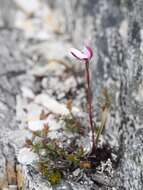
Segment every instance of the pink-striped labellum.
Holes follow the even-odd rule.
[[[93,51],[91,47],[87,46],[86,45],[83,51],[80,51],[74,48],[71,49],[70,52],[73,56],[79,60],[84,60],[87,61],[85,60],[89,61],[92,57],[93,55]]]

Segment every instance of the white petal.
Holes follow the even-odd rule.
[[[78,50],[74,48],[72,48],[70,52],[71,52],[72,55],[78,59],[82,60],[83,59],[87,59],[89,57],[87,55]]]

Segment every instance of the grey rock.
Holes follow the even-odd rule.
[[[94,103],[97,113],[99,112],[99,107],[98,103],[103,87],[108,87],[109,91],[115,95],[112,105],[112,110],[110,114],[110,120],[105,131],[105,141],[118,151],[117,164],[113,180],[116,184],[114,189],[124,189],[143,190],[143,185],[142,178],[143,174],[142,169],[143,141],[143,128],[142,124],[143,120],[143,103],[142,94],[143,72],[143,59],[142,55],[143,51],[143,0],[120,0],[116,1],[110,0],[84,0],[80,1],[76,0],[72,1],[60,0],[48,0],[47,2],[53,10],[59,10],[63,16],[65,32],[78,48],[86,40],[91,40],[95,50],[95,54],[91,63],[93,74],[93,79]],[[15,100],[16,94],[20,92],[19,83],[19,76],[24,74],[27,66],[25,59],[21,51],[21,34],[16,30],[0,30],[0,67],[2,68],[0,71],[0,121],[1,125],[0,144],[1,149],[0,160],[0,185],[7,189],[9,184],[16,185],[16,178],[15,165],[16,167],[15,139],[12,140],[12,135],[18,127],[15,117]],[[55,42],[50,42],[51,48],[46,43],[35,46],[29,48],[29,54],[38,54],[46,57],[46,59],[60,58],[62,59],[66,57],[66,53],[69,45],[64,46],[64,42],[58,43],[58,54],[57,54]],[[26,190],[37,189],[46,189],[46,184],[40,178],[38,182],[36,174],[28,168],[25,174],[27,178]],[[0,21],[3,28],[11,26],[13,16],[6,15],[9,6],[4,4],[12,1],[1,0],[1,14]],[[8,166],[6,163],[10,164],[14,176],[12,179],[7,173]],[[98,189],[112,189],[105,186]],[[74,185],[75,189],[83,189],[80,187],[78,188]]]
[[[14,27],[14,23],[16,10],[16,5],[14,1],[15,0],[8,1],[10,0],[0,0],[0,27],[6,28],[10,28]],[[6,13],[9,12],[9,14]]]
[[[105,87],[109,88],[109,92],[114,94],[116,98],[112,100],[112,110],[110,114],[110,120],[106,129],[104,137],[107,143],[111,144],[116,149],[118,149],[118,164],[113,179],[116,183],[115,187],[118,189],[130,189],[139,190],[143,189],[142,174],[142,156],[143,152],[142,147],[143,141],[142,143],[143,136],[142,132],[143,128],[142,124],[143,120],[143,105],[142,96],[143,70],[142,47],[143,41],[142,37],[143,21],[143,0],[130,1],[96,0],[68,1],[58,0],[53,2],[52,3],[52,7],[59,9],[65,14],[66,32],[70,34],[72,39],[78,48],[84,40],[91,40],[92,43],[95,50],[95,54],[92,61],[93,81],[94,103],[97,113],[99,113],[99,98],[101,95],[101,90]],[[136,150],[132,147],[138,147]]]
[[[80,169],[79,168],[77,169],[73,172],[73,175],[77,177],[79,174],[80,173]]]
[[[19,34],[17,30],[11,31],[4,29],[0,31],[0,47],[1,51],[0,56],[1,57],[0,61],[0,65],[1,69],[0,76],[1,80],[0,81],[0,131],[1,129],[0,138],[0,165],[0,189],[9,188],[8,184],[12,190],[12,188],[16,188],[17,183],[17,179],[16,166],[17,165],[16,156],[17,149],[22,147],[24,143],[25,137],[24,133],[18,129],[18,124],[16,120],[15,107],[16,109],[16,96],[19,91],[20,93],[20,88],[18,82],[18,76],[23,74],[25,72],[26,66],[21,65],[22,61],[24,63],[26,59],[22,56],[21,51],[19,48],[22,39]]]
[[[73,190],[70,184],[64,181],[61,182],[61,183],[54,187],[53,186],[53,190]]]

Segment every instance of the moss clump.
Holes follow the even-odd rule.
[[[48,167],[48,163],[39,163],[40,170],[43,176],[48,179],[48,181],[52,184],[50,185],[55,185],[60,183],[62,176],[62,172],[59,170],[55,168],[53,169],[49,169]]]
[[[48,177],[49,182],[53,185],[59,184],[61,180],[62,176],[61,171],[57,170],[58,169],[53,169],[53,170],[49,172]]]
[[[67,156],[67,160],[72,164],[75,166],[78,166],[80,162],[80,160],[76,154],[71,154]]]

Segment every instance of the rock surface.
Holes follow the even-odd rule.
[[[113,180],[116,184],[113,189],[104,185],[102,187],[96,186],[96,189],[139,190],[143,190],[143,147],[143,74],[143,59],[142,55],[143,51],[143,0],[138,0],[134,1],[130,0],[86,0],[78,1],[54,0],[37,1],[35,6],[44,6],[37,3],[44,2],[51,6],[37,11],[37,8],[29,8],[29,4],[23,4],[16,0],[14,1],[0,0],[0,51],[0,111],[0,127],[1,131],[0,136],[0,189],[9,189],[21,187],[26,180],[25,187],[26,190],[37,189],[35,190],[49,189],[47,185],[42,180],[30,167],[22,168],[26,178],[23,180],[16,157],[19,148],[23,146],[25,138],[30,134],[24,128],[26,121],[22,123],[20,118],[26,117],[25,112],[25,107],[30,107],[29,102],[41,93],[46,93],[50,95],[54,92],[49,89],[46,91],[48,84],[44,75],[41,83],[41,76],[36,78],[29,72],[37,72],[35,64],[39,63],[44,66],[50,59],[56,58],[65,61],[66,57],[65,53],[57,55],[53,50],[57,45],[59,50],[63,45],[65,39],[71,39],[74,44],[78,47],[84,42],[91,41],[96,53],[92,62],[93,78],[94,103],[99,113],[98,104],[102,88],[107,87],[113,96],[112,110],[109,117],[108,126],[105,130],[105,142],[113,148],[117,150],[118,156]],[[16,118],[16,100],[19,99],[20,105],[20,109],[17,105],[18,114],[18,118]],[[52,47],[43,41],[50,38],[50,43]],[[13,29],[16,27],[23,31],[23,37],[17,29]],[[47,57],[46,48],[48,48],[48,52],[53,51]],[[49,84],[53,84],[59,80],[57,78]],[[64,50],[70,46],[67,41]],[[59,99],[63,100],[64,95],[60,95]],[[74,94],[74,88],[69,92]],[[58,37],[55,35],[61,35],[61,39]],[[54,94],[55,99],[59,96]],[[20,16],[15,17],[15,13]],[[31,39],[36,41],[31,43]],[[83,95],[78,95],[81,99]],[[7,10],[10,10],[7,16]],[[62,41],[56,44],[58,40]],[[40,111],[39,105],[36,105]],[[36,42],[41,39],[40,43]]]
[[[19,130],[16,120],[15,110],[16,106],[16,96],[19,92],[18,77],[24,74],[26,70],[26,59],[22,55],[19,49],[21,42],[21,38],[18,31],[14,30],[12,31],[4,30],[0,30],[0,47],[1,51],[0,56],[0,66],[1,68],[0,79],[1,77],[0,84],[0,127],[1,131],[0,136],[0,173],[0,187],[2,190],[7,188],[12,189],[12,185],[16,190],[17,184],[17,174],[16,169],[18,164],[16,160],[16,156],[18,148],[20,148],[24,142],[27,135],[27,132],[23,130]]]
[[[143,173],[143,151],[142,147],[143,143],[143,98],[142,94],[143,88],[143,61],[142,57],[143,45],[142,47],[143,41],[142,33],[143,27],[143,0],[130,1],[126,0],[112,1],[114,0],[90,0],[88,1],[84,0],[80,1],[77,0],[73,1],[55,1],[50,3],[56,8],[60,8],[60,10],[64,12],[66,23],[66,32],[71,34],[73,40],[78,47],[85,40],[90,40],[95,48],[95,57],[93,60],[93,73],[94,77],[93,81],[94,99],[95,105],[97,105],[102,88],[107,87],[115,97],[113,100],[113,108],[110,115],[110,121],[105,132],[107,142],[115,148],[118,148],[118,162],[114,179],[116,182],[116,189],[127,189],[139,190],[143,189],[143,183],[142,179]]]

